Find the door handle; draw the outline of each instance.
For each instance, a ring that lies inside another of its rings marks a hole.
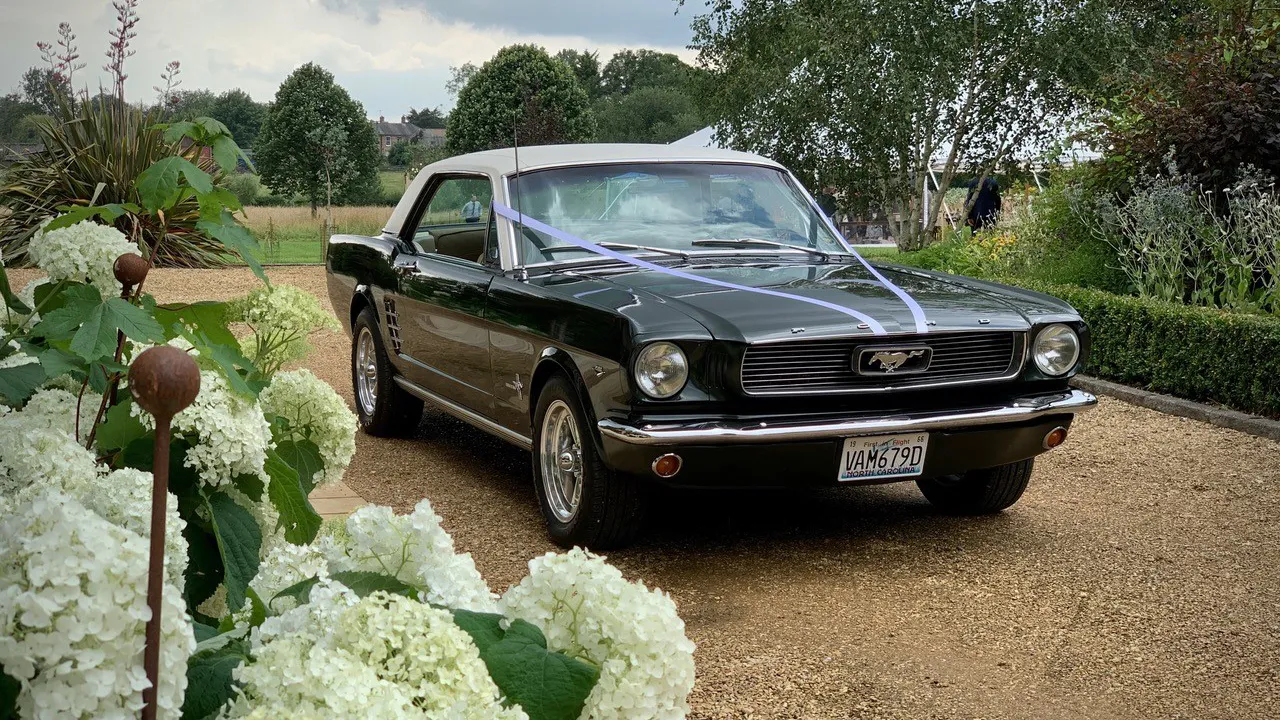
[[[410,275],[416,270],[417,264],[416,258],[410,257],[406,258],[402,257],[398,257],[393,264],[394,271],[399,275]]]

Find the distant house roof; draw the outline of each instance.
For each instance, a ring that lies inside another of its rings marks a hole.
[[[378,121],[373,122],[375,133],[380,137],[386,137],[403,138],[407,140],[412,140],[423,133],[423,129],[407,122],[386,122],[384,117],[380,117]]]

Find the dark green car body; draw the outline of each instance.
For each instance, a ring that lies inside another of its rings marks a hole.
[[[1041,327],[1064,323],[1080,335],[1080,365],[1088,351],[1088,329],[1071,306],[1050,296],[993,283],[880,263],[879,271],[918,302],[929,324],[919,334],[908,306],[853,258],[786,255],[746,250],[729,256],[649,258],[653,263],[702,277],[822,298],[876,318],[887,334],[879,335],[845,315],[780,297],[731,290],[598,256],[528,268],[507,257],[510,227],[490,216],[483,255],[478,259],[422,251],[416,218],[436,177],[488,176],[502,201],[512,174],[465,158],[426,169],[380,236],[333,236],[326,257],[329,296],[336,314],[349,328],[366,308],[376,317],[379,337],[400,385],[414,395],[518,446],[531,448],[535,404],[545,382],[558,373],[570,379],[588,413],[590,440],[609,469],[675,485],[697,487],[787,486],[835,484],[843,437],[921,431],[931,434],[922,475],[937,476],[1017,462],[1045,452],[1047,432],[1069,428],[1074,414],[1095,404],[1095,398],[1068,386],[1074,370],[1057,378],[1044,374],[1030,358],[1029,347]],[[688,358],[689,380],[675,397],[657,401],[640,391],[631,371],[638,353],[648,342],[675,342]],[[940,374],[858,377],[847,359],[866,349],[930,346]],[[679,452],[682,468],[674,477],[658,478],[652,470],[657,457]],[[459,224],[432,228],[436,244],[451,233],[478,232],[478,225]]]

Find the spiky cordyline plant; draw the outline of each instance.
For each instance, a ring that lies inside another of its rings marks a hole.
[[[159,118],[110,98],[78,103],[74,107],[63,97],[55,121],[39,126],[45,149],[12,165],[0,185],[0,250],[9,264],[24,261],[28,241],[44,220],[59,214],[58,206],[139,202],[134,181],[143,170],[164,157],[183,154],[207,171],[212,164],[191,149],[184,152],[181,145],[165,142],[163,130],[156,127]],[[117,219],[114,226],[144,247],[144,255],[151,256],[151,249],[160,247],[154,265],[198,268],[225,265],[225,248],[195,229],[199,209],[194,197],[178,204],[167,218],[167,229],[162,231],[149,216],[126,214]],[[166,232],[165,242],[160,243],[159,232]]]

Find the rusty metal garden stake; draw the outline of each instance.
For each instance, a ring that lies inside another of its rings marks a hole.
[[[142,720],[153,720],[156,716],[156,698],[158,686],[161,606],[164,566],[164,538],[169,464],[170,428],[173,416],[192,403],[199,391],[200,380],[199,370],[194,360],[181,350],[168,346],[157,346],[144,351],[132,364],[129,371],[129,386],[136,403],[154,417],[156,423],[153,468],[153,491],[150,530],[150,554],[147,590],[147,601],[151,614],[145,633],[144,666],[149,685],[143,692]]]

